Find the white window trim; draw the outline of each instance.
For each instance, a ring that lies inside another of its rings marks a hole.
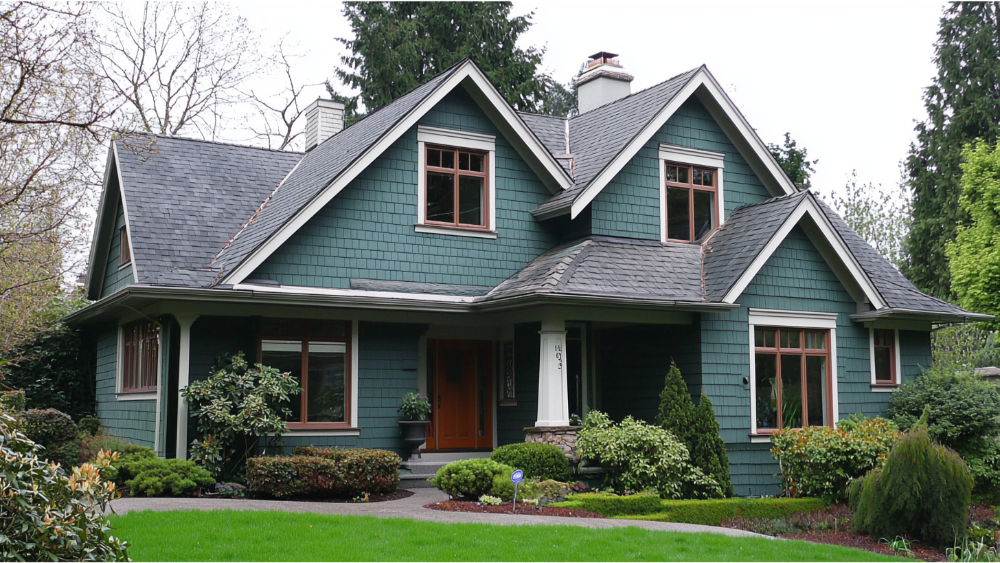
[[[162,362],[159,356],[159,351],[162,346],[162,329],[158,334],[158,346],[157,369],[156,377],[157,387],[156,391],[137,393],[128,393],[123,391],[123,355],[124,335],[123,326],[140,319],[132,319],[125,322],[120,321],[118,327],[116,358],[116,401],[141,401],[158,400],[161,382],[161,378]]]
[[[749,313],[749,335],[748,346],[749,350],[750,414],[750,425],[751,443],[762,443],[771,440],[768,435],[757,433],[756,420],[755,355],[755,326],[762,326],[796,328],[807,328],[828,330],[830,334],[830,370],[828,376],[831,380],[832,408],[831,423],[835,424],[839,419],[839,404],[836,335],[837,313],[809,312],[750,308]]]
[[[893,391],[894,387],[886,386],[886,384],[880,384],[876,383],[876,372],[874,354],[875,349],[874,342],[874,332],[875,328],[869,327],[869,340],[870,346],[869,350],[870,356],[871,392],[877,392],[888,393]],[[893,375],[893,385],[901,385],[902,370],[900,349],[899,342],[899,329],[892,329],[894,333],[894,344],[893,346],[895,358],[895,372]]]
[[[418,126],[417,131],[418,150],[417,169],[417,219],[414,231],[420,233],[493,239],[497,238],[496,213],[496,159],[495,136],[463,131],[423,126]],[[425,225],[426,220],[425,181],[426,183],[425,157],[427,144],[445,146],[487,152],[489,225],[491,230],[473,233],[459,228],[451,229],[434,225]]]
[[[721,226],[724,221],[725,206],[723,180],[724,160],[725,154],[669,144],[660,144],[658,164],[660,181],[658,189],[660,222],[660,242],[667,242],[666,205],[665,162],[671,162],[717,169],[717,190],[716,194],[718,209],[715,228]]]

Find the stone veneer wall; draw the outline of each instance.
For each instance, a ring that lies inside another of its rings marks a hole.
[[[529,427],[524,429],[525,435],[525,442],[549,444],[559,447],[567,457],[571,464],[577,463],[576,448],[577,436],[581,426],[565,426],[563,427]]]

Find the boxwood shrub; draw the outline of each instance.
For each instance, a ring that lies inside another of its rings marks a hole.
[[[399,464],[403,461],[396,453],[384,450],[356,448],[345,449],[335,448],[317,448],[310,446],[293,448],[293,455],[325,458],[334,462],[343,479],[334,489],[334,494],[352,497],[366,492],[370,494],[383,494],[393,492],[399,488]]]
[[[567,501],[552,505],[558,507],[577,508],[611,517],[631,515],[639,515],[652,514],[661,510],[662,502],[659,496],[651,494],[641,494],[622,496],[610,494],[588,493],[568,495]]]
[[[552,505],[557,507],[582,509],[611,517],[718,526],[722,520],[736,517],[753,518],[775,518],[786,517],[798,512],[807,513],[823,509],[827,502],[817,498],[794,498],[748,499],[740,498],[697,500],[662,500],[652,495],[640,495],[620,496],[590,493],[569,495],[568,501]]]
[[[476,499],[485,494],[493,494],[493,490],[495,477],[509,477],[514,469],[508,466],[489,459],[469,459],[453,462],[439,469],[435,478],[430,480],[437,488],[453,497],[464,497],[468,499]],[[513,494],[513,486],[511,486],[511,498]]]
[[[490,456],[493,461],[522,470],[527,478],[537,478],[541,480],[553,480],[566,482],[569,478],[569,467],[566,455],[556,445],[536,443],[515,443],[497,448]]]
[[[336,496],[343,487],[344,478],[336,462],[323,457],[297,455],[293,456],[259,457],[247,459],[246,481],[249,489],[255,493],[277,498],[284,498],[304,496]]]

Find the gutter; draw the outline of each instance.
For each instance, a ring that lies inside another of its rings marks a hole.
[[[958,313],[937,312],[900,308],[884,308],[879,310],[849,315],[852,320],[858,322],[872,321],[889,318],[903,320],[913,320],[939,322],[962,323],[990,321],[994,319],[993,315],[968,312]]]

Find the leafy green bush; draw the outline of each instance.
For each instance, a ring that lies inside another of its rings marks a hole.
[[[569,467],[567,458],[561,449],[554,445],[535,443],[515,443],[497,448],[490,456],[493,461],[522,470],[526,478],[537,478],[543,480],[567,481],[569,477]]]
[[[426,420],[431,412],[431,405],[425,396],[418,393],[410,392],[403,396],[401,406],[398,410],[404,413],[408,420],[415,421],[419,421]]]
[[[668,431],[627,417],[619,424],[613,424],[606,414],[595,410],[589,412],[576,440],[582,458],[599,461],[606,470],[605,482],[617,492],[655,490],[664,498],[679,498],[688,490],[699,496],[721,497],[722,493],[717,483],[689,463],[688,449]]]
[[[229,359],[228,366],[217,369],[208,379],[191,383],[181,391],[183,399],[191,405],[192,415],[197,419],[200,438],[192,441],[191,458],[217,477],[224,473],[239,474],[247,459],[257,448],[261,437],[273,434],[279,445],[283,434],[287,432],[286,420],[291,414],[290,409],[278,407],[302,391],[297,380],[288,373],[281,373],[276,369],[257,364],[251,367],[241,351]]]
[[[100,456],[94,464],[85,464],[72,470],[68,475],[38,457],[39,450],[20,429],[20,423],[6,412],[0,413],[0,485],[0,559],[29,561],[58,560],[128,561],[126,543],[112,535],[105,514],[108,504],[119,496],[114,485],[101,479],[98,471],[114,461],[114,456]]]
[[[512,474],[515,469],[506,465],[507,469],[501,473],[494,475],[491,491],[491,495],[498,497],[505,501],[513,500],[515,491],[515,487],[511,479]],[[541,496],[538,484],[532,480],[525,479],[518,484],[517,494],[519,500],[536,499]]]
[[[310,446],[293,448],[293,455],[323,457],[336,463],[343,477],[343,482],[335,488],[334,493],[350,497],[365,493],[380,494],[392,492],[398,489],[399,481],[398,467],[402,460],[395,452],[375,449],[353,448],[317,448]]]
[[[156,457],[155,453],[152,449],[142,446],[133,444],[123,439],[106,435],[97,435],[84,438],[81,443],[81,461],[85,462],[96,458],[98,452],[102,450],[106,451],[119,453],[120,460],[135,454],[141,454],[141,457]]]
[[[578,508],[610,517],[653,514],[661,510],[663,502],[656,494],[641,494],[622,496],[610,494],[586,493],[569,495],[566,502],[552,504],[557,507]]]
[[[193,491],[198,488],[215,484],[215,479],[207,471],[191,461],[178,459],[166,459],[154,457],[146,457],[142,454],[131,454],[120,465],[118,479],[123,480],[130,489],[130,495],[135,496],[141,493],[147,496],[164,495],[167,491],[174,496],[180,496]]]
[[[80,432],[84,432],[92,436],[96,436],[102,433],[103,429],[102,423],[98,418],[92,417],[82,417],[77,423]]]
[[[814,426],[801,429],[788,429],[780,431],[772,437],[773,447],[771,451],[780,464],[785,489],[794,497],[820,497],[831,502],[841,501],[846,497],[848,484],[871,469],[881,465],[898,438],[898,432],[890,422],[880,418],[868,420],[851,420],[835,429],[824,426]]]
[[[46,459],[52,462],[61,464],[67,470],[78,462],[80,457],[80,440],[78,428],[70,416],[55,409],[30,409],[24,411],[21,415],[25,435],[39,445],[45,448],[41,455]]]
[[[13,390],[11,391],[0,391],[0,410],[6,410],[10,415],[19,416],[25,408],[26,401],[24,390]]]
[[[310,496],[336,496],[343,487],[344,476],[335,460],[322,457],[303,455],[293,456],[257,457],[248,459],[246,477],[248,488],[255,493],[277,498],[284,498]]]
[[[862,478],[854,481],[850,486],[849,499],[853,517],[852,528],[857,532],[867,533],[877,537],[893,538],[899,535],[914,535],[929,545],[948,546],[965,537],[971,498],[972,479],[966,465],[956,453],[932,441],[925,424],[920,424],[904,435],[889,454],[883,466],[874,468]]]
[[[437,488],[453,497],[461,496],[470,499],[475,499],[484,494],[492,494],[503,497],[493,492],[494,480],[495,476],[510,476],[514,468],[496,462],[490,459],[471,459],[453,462],[438,470],[436,477],[430,480]]]
[[[768,498],[756,499],[733,498],[727,499],[693,500],[663,500],[660,512],[650,515],[634,517],[636,519],[667,522],[676,522],[717,526],[724,520],[737,517],[766,519],[785,518],[797,513],[807,513],[822,510],[826,505],[825,500],[814,498]]]

